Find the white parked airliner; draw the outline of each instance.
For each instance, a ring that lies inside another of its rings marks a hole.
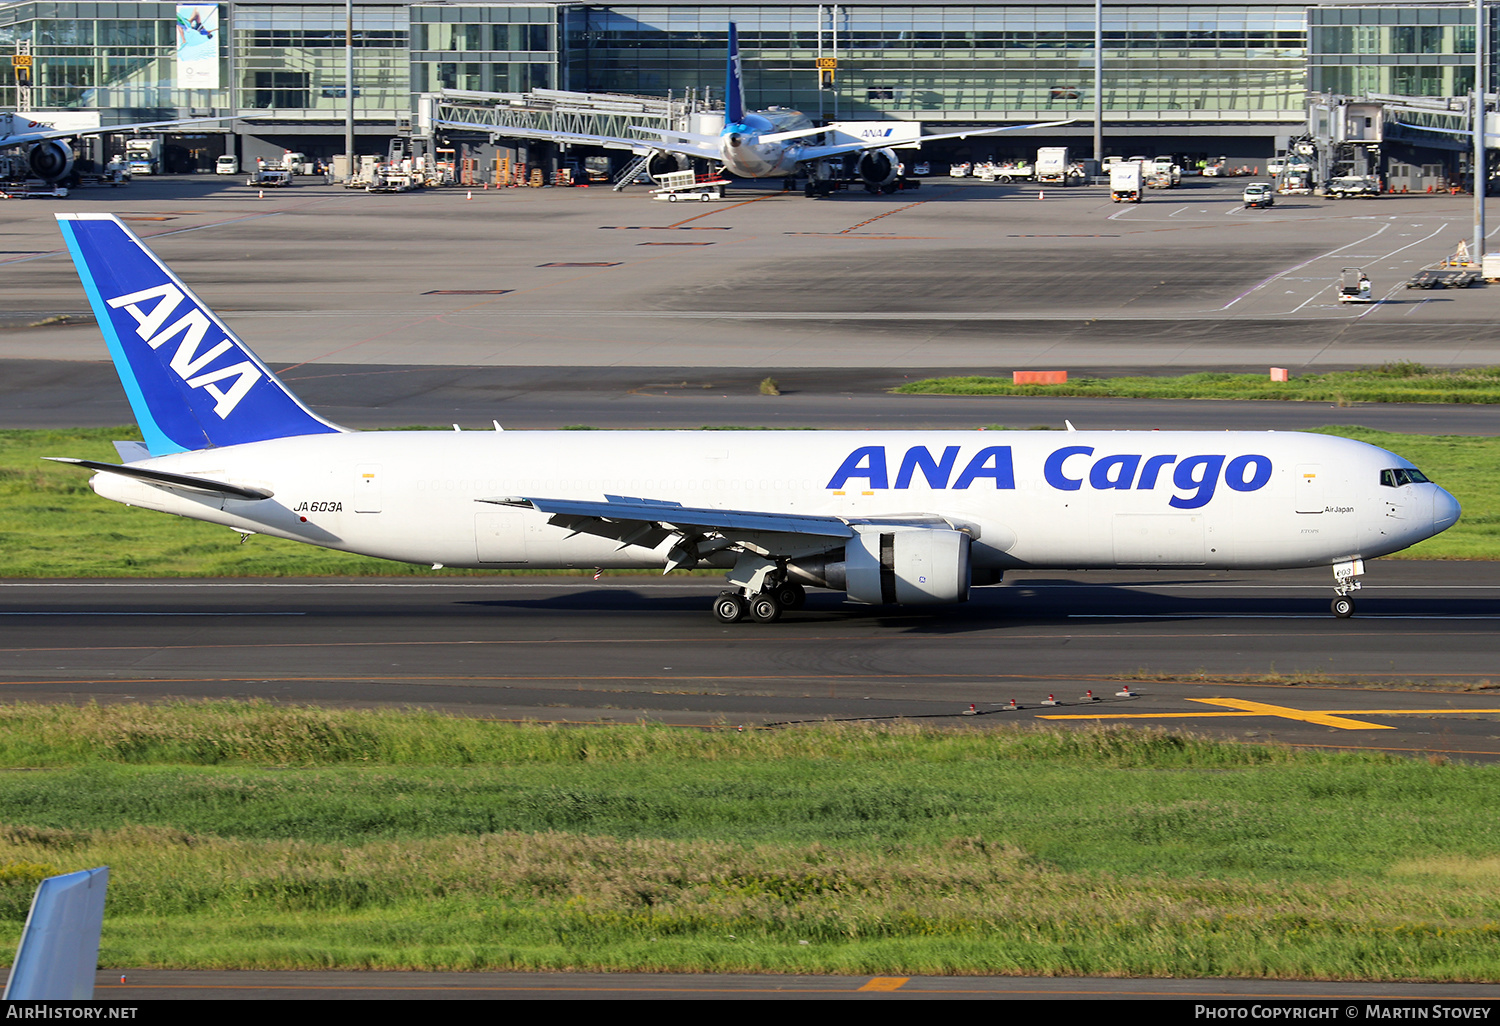
[[[823,144],[814,140],[827,132],[800,111],[776,107],[756,112],[746,111],[737,28],[733,22],[728,25],[725,126],[717,136],[639,127],[633,129],[660,137],[651,139],[602,136],[517,127],[500,130],[481,124],[439,119],[434,123],[447,128],[466,129],[573,145],[588,145],[627,150],[652,157],[648,169],[653,176],[682,168],[679,158],[696,159],[722,166],[727,173],[740,178],[795,178],[817,162],[859,152],[856,170],[870,192],[895,191],[900,159],[886,140],[892,135],[888,130],[858,141]],[[920,143],[1069,125],[1073,119],[1033,124],[972,129],[920,137]],[[811,180],[806,187],[807,196],[822,194]]]
[[[1402,549],[1452,526],[1460,512],[1455,499],[1396,454],[1360,442],[1315,434],[1262,432],[500,432],[354,432],[315,415],[112,214],[59,214],[59,222],[145,440],[117,444],[123,464],[63,459],[97,471],[90,484],[104,498],[263,534],[410,563],[481,568],[726,568],[729,586],[712,604],[718,619],[772,621],[803,602],[806,586],[833,588],[862,603],[942,604],[966,601],[971,585],[997,584],[1006,569],[1333,567],[1336,615],[1349,616],[1364,560]]]
[[[91,135],[120,134],[151,129],[177,128],[221,122],[239,117],[234,115],[106,126],[94,129],[55,129],[50,125],[33,119],[38,116],[31,113],[10,112],[0,114],[0,150],[25,148],[29,174],[48,183],[67,183],[72,175],[76,155],[68,140]]]

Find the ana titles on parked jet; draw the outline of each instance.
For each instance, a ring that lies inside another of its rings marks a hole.
[[[807,586],[844,591],[855,603],[937,605],[966,601],[972,585],[998,584],[1006,570],[1124,568],[1266,569],[1331,566],[1335,576],[1334,614],[1348,617],[1365,560],[1402,549],[1451,527],[1461,512],[1455,498],[1398,455],[1355,440],[1295,432],[868,432],[531,431],[517,432],[350,431],[311,412],[116,216],[59,213],[60,226],[145,441],[116,443],[122,463],[60,458],[96,472],[90,485],[101,497],[255,533],[410,563],[477,568],[726,569],[729,585],[712,604],[719,621],[774,621],[802,604]]]
[[[899,157],[883,138],[824,144],[812,141],[828,132],[800,111],[776,107],[761,111],[746,111],[737,26],[729,23],[724,125],[718,136],[632,125],[632,130],[659,137],[655,139],[616,137],[513,127],[503,129],[506,136],[538,139],[562,144],[587,145],[626,150],[651,157],[646,169],[654,176],[683,169],[694,159],[708,162],[737,177],[753,179],[778,178],[794,179],[821,161],[858,152],[857,172],[869,191],[893,191],[899,172]],[[920,137],[921,143],[1067,125],[1072,119],[1033,124],[970,129]],[[494,132],[494,127],[440,118],[433,123],[447,128]],[[817,192],[814,182],[808,181],[807,196]]]

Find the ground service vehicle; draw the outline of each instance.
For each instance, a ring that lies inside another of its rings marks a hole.
[[[864,604],[940,605],[965,601],[972,586],[998,583],[1007,568],[1263,569],[1331,566],[1337,616],[1348,616],[1365,560],[1403,549],[1456,523],[1459,503],[1402,457],[1356,440],[1295,432],[1189,431],[1010,432],[920,431],[705,432],[701,431],[350,431],[313,413],[114,215],[57,214],[67,244],[145,440],[116,443],[122,463],[60,458],[95,472],[89,486],[103,498],[260,534],[434,567],[724,569],[729,586],[711,604],[719,621],[772,621],[803,603],[807,586],[835,589]]]
[[[1360,267],[1346,267],[1341,269],[1340,289],[1338,298],[1341,303],[1350,303],[1367,304],[1373,301],[1371,280]]]
[[[1367,176],[1348,175],[1336,177],[1329,180],[1324,193],[1330,199],[1379,197],[1379,186],[1374,179]]]
[[[219,175],[234,175],[239,173],[239,162],[237,157],[233,155],[222,155],[217,158],[215,168],[215,173]]]
[[[131,138],[126,141],[124,154],[130,176],[156,175],[161,173],[161,156],[162,140],[158,138],[143,138]]]
[[[1242,194],[1242,198],[1245,208],[1268,208],[1274,206],[1275,196],[1269,185],[1262,183],[1253,183],[1246,186]]]
[[[1140,202],[1142,197],[1143,183],[1143,167],[1138,161],[1120,161],[1110,165],[1109,172],[1111,198],[1113,202]]]
[[[1049,184],[1068,184],[1069,173],[1071,166],[1070,156],[1068,147],[1044,147],[1038,149],[1034,170],[1035,179],[1040,183]]]

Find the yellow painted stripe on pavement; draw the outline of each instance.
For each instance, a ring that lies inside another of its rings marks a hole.
[[[884,977],[875,977],[859,988],[860,991],[892,992],[901,988],[910,978]]]
[[[1390,725],[1378,724],[1333,714],[1298,710],[1286,707],[1230,698],[1192,698],[1191,701],[1250,712],[1302,721],[1342,729],[1396,729]]]

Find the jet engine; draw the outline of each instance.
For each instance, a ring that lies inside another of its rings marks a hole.
[[[874,525],[855,529],[859,532],[845,544],[841,561],[837,554],[794,561],[788,565],[789,577],[816,585],[845,590],[851,600],[871,604],[947,604],[967,601],[971,580],[971,533],[940,528],[896,529]]]
[[[68,177],[72,170],[75,157],[74,152],[65,141],[53,139],[40,142],[31,147],[28,153],[28,164],[32,174],[49,183],[59,182]]]
[[[690,165],[689,158],[684,155],[662,151],[652,151],[646,170],[653,180],[659,180],[662,175],[689,169]]]
[[[899,168],[898,158],[892,149],[884,148],[865,152],[860,156],[857,166],[857,173],[871,191],[890,185],[896,180]]]

